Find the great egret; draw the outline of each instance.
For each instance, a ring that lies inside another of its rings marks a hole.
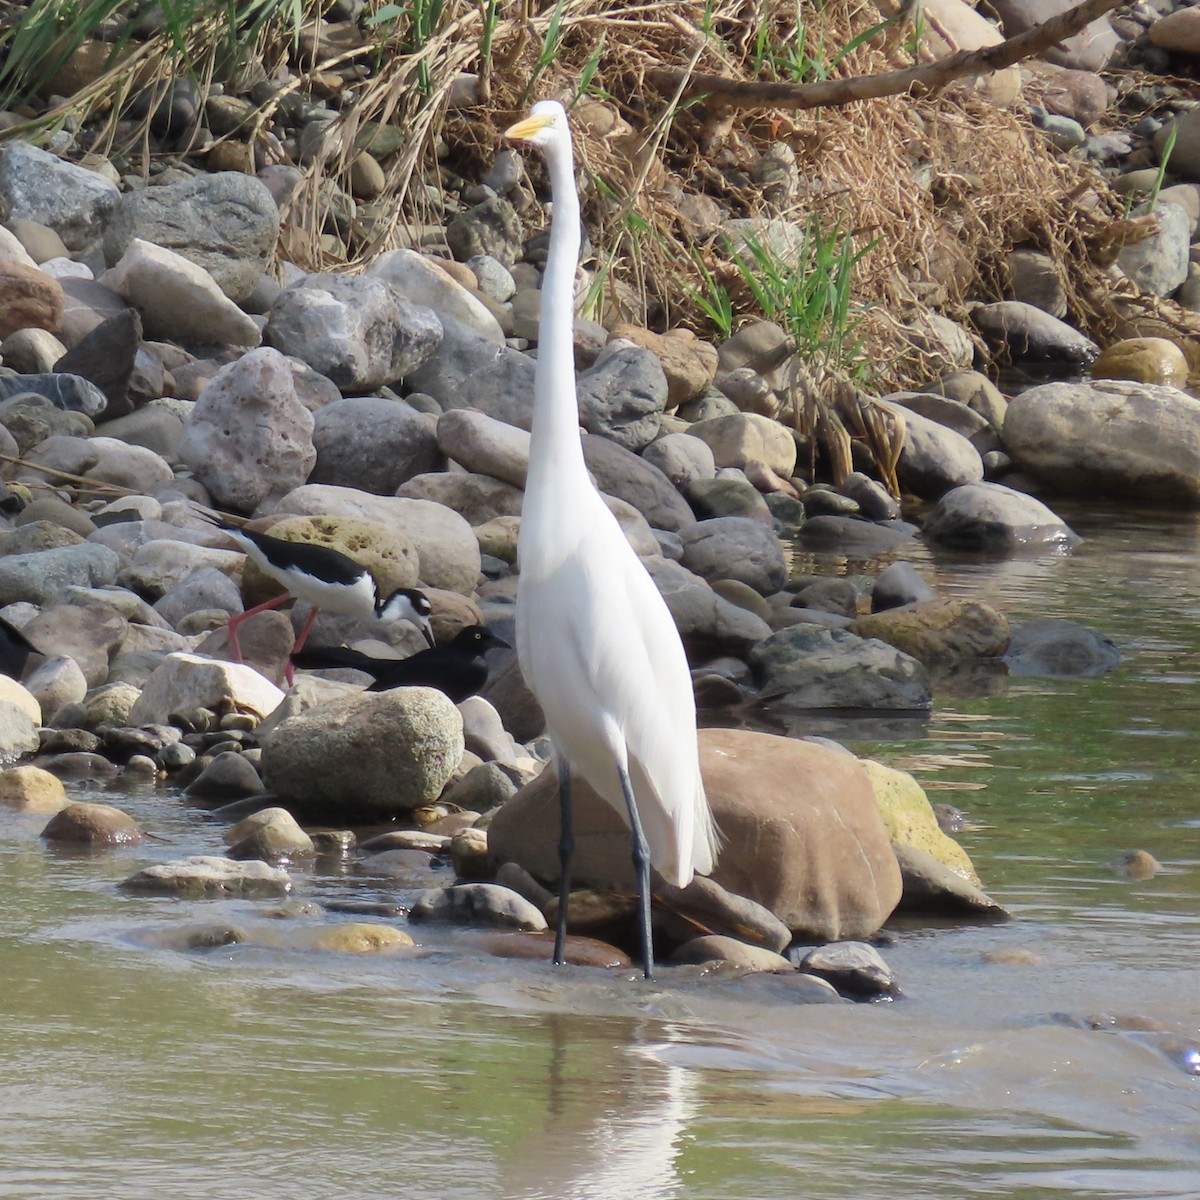
[[[570,774],[581,775],[630,824],[639,893],[644,974],[653,977],[649,867],[680,888],[713,868],[718,841],[699,771],[694,696],[687,662],[674,621],[660,593],[589,478],[581,446],[573,356],[573,294],[581,234],[571,138],[566,112],[556,101],[535,103],[528,118],[507,129],[506,137],[538,146],[548,163],[553,207],[549,251],[542,284],[529,466],[518,545],[517,648],[523,676],[543,708],[557,763],[562,824],[559,848],[561,878],[554,962],[562,963],[574,841],[570,802]]]
[[[404,659],[387,659],[370,656],[345,647],[308,647],[293,653],[292,660],[295,665],[308,669],[320,669],[348,667],[370,674],[374,680],[367,691],[381,691],[403,686],[428,686],[441,690],[456,704],[480,691],[487,683],[489,668],[485,655],[487,650],[496,647],[508,647],[508,643],[483,626],[464,627],[447,645],[421,651]]]
[[[354,559],[330,547],[290,541],[254,531],[222,524],[222,531],[239,543],[258,567],[286,589],[286,593],[230,617],[228,627],[235,661],[242,662],[236,627],[251,616],[283,604],[290,595],[313,606],[295,643],[294,652],[302,649],[320,609],[362,619],[374,616],[381,624],[404,620],[416,625],[430,646],[435,644],[430,621],[432,606],[427,596],[417,589],[398,589],[381,598],[374,575]],[[289,662],[286,675],[290,685],[293,669]]]

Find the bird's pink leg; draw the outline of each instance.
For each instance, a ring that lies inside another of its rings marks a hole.
[[[319,610],[314,607],[310,612],[302,629],[299,635],[295,641],[292,653],[296,653],[301,650],[307,639]]]
[[[237,627],[244,621],[257,613],[278,607],[289,599],[288,594],[284,593],[239,614],[231,614],[227,627],[235,662],[240,664],[244,661],[241,653],[237,635]]]

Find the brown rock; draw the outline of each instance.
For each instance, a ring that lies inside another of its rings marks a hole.
[[[54,815],[43,830],[41,836],[49,841],[90,845],[134,845],[143,841],[143,835],[135,820],[117,808],[106,805],[86,803],[72,803]]]
[[[18,766],[0,772],[0,804],[32,813],[54,813],[68,806],[69,801],[62,783],[54,774],[35,766]]]
[[[985,603],[971,599],[936,599],[907,607],[861,616],[848,627],[857,636],[884,641],[919,661],[927,667],[940,667],[978,658],[995,658],[1004,654],[1009,644],[1009,624],[1005,617]]]
[[[296,931],[292,938],[293,944],[299,948],[332,952],[364,954],[414,947],[415,943],[409,934],[391,926],[366,923],[350,923],[342,925],[327,925]]]
[[[0,262],[0,339],[8,337],[19,330],[33,328],[56,331],[62,318],[65,299],[62,287],[58,281],[35,267],[13,262]]]
[[[1139,382],[1184,387],[1190,374],[1188,360],[1182,349],[1175,343],[1165,338],[1154,337],[1126,338],[1106,348],[1098,357],[1092,367],[1092,377],[1121,379]]]
[[[701,395],[713,381],[717,372],[718,357],[716,349],[708,343],[699,340],[690,330],[676,329],[660,335],[636,325],[624,323],[613,327],[610,337],[625,339],[653,353],[658,357],[668,383],[667,408],[673,408]]]
[[[706,935],[683,943],[673,952],[670,962],[677,964],[696,964],[714,961],[728,962],[751,971],[792,971],[796,968],[783,956],[760,947],[752,946],[733,938],[720,935]]]
[[[496,957],[548,961],[553,958],[554,938],[553,933],[525,932],[460,933],[455,941],[472,945],[478,950]],[[572,965],[612,968],[629,968],[632,964],[628,956],[618,949],[592,938],[568,936],[564,948],[564,960]]]
[[[1150,25],[1147,35],[1151,43],[1168,52],[1196,56],[1200,56],[1200,10],[1193,8],[1181,8],[1157,19]]]
[[[709,729],[700,732],[701,768],[712,809],[724,842],[713,877],[723,888],[763,905],[797,934],[822,940],[866,936],[878,929],[898,902],[901,890],[900,874],[865,771],[853,757],[812,743],[742,730]],[[558,798],[555,776],[547,770],[502,807],[489,826],[489,845],[494,863],[516,862],[545,884],[557,881]],[[617,812],[597,797],[582,779],[573,780],[576,844],[574,882],[602,890],[631,891],[634,883],[628,829]]]
[[[1009,914],[985,893],[927,852],[911,846],[897,843],[893,847],[903,878],[903,894],[896,912],[911,915],[953,916],[1005,920]]]

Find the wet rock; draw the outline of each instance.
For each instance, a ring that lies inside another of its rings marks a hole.
[[[833,984],[841,994],[860,999],[897,998],[901,993],[894,974],[875,949],[866,943],[854,941],[841,941],[811,950],[800,962],[800,971],[818,976]]]
[[[631,451],[639,451],[654,439],[659,430],[667,396],[667,381],[654,354],[636,347],[620,346],[611,351],[606,348],[593,367],[577,375],[577,387],[581,424],[589,433],[606,437]]]
[[[899,846],[908,846],[932,857],[973,886],[979,886],[980,881],[968,854],[959,844],[943,832],[926,794],[912,775],[864,758],[862,765],[868,776],[876,801],[894,850]]]
[[[459,940],[495,957],[549,962],[553,958],[554,936],[545,933],[488,931],[490,932],[459,935]],[[564,961],[569,965],[615,969],[629,968],[632,964],[628,956],[621,950],[592,938],[568,935],[564,947]]]
[[[857,636],[886,642],[919,661],[928,669],[947,668],[965,662],[1002,657],[1008,647],[1010,638],[1008,620],[989,605],[974,599],[933,599],[907,607],[859,617],[848,629]]]
[[[195,798],[225,802],[263,793],[264,789],[256,768],[241,754],[231,750],[217,755],[186,788],[186,794]]]
[[[84,803],[71,803],[54,815],[42,831],[41,836],[47,841],[95,846],[136,845],[143,841],[143,833],[135,820],[117,808],[102,804]]]
[[[59,593],[71,586],[106,586],[114,583],[120,566],[118,556],[107,548],[99,545],[83,544],[0,558],[0,606],[24,600],[40,605],[48,603]]]
[[[679,530],[684,552],[683,566],[706,579],[733,579],[744,583],[764,595],[778,591],[785,581],[787,572],[782,546],[772,530],[751,518],[723,517],[696,522],[685,526]]]
[[[906,530],[888,527],[851,517],[821,516],[807,519],[799,531],[799,541],[806,549],[835,552],[856,558],[868,558],[894,551],[903,552],[905,548],[914,544],[912,534]]]
[[[999,484],[982,482],[956,488],[943,496],[926,520],[923,532],[927,538],[948,546],[1003,554],[1027,547],[1069,548],[1078,544],[1080,540],[1060,518],[1039,500]]]
[[[486,830],[477,828],[468,828],[455,833],[450,839],[450,852],[452,865],[456,876],[459,880],[487,880],[491,878],[491,872],[488,855],[488,843]]]
[[[736,938],[742,943],[764,948],[773,952],[781,952],[792,939],[788,926],[763,905],[745,896],[734,894],[709,877],[695,876],[685,889],[681,889],[660,881],[655,888],[654,895],[659,906],[691,926],[692,931],[701,929],[718,936]]]
[[[794,933],[821,938],[868,936],[881,925],[900,897],[899,872],[866,775],[852,756],[815,744],[746,731],[709,729],[700,731],[701,768],[708,797],[724,842],[712,879],[728,891],[766,907]],[[516,862],[547,885],[558,881],[558,795],[554,773],[546,771],[502,808],[489,825],[489,846],[494,862]],[[630,893],[633,885],[629,831],[621,816],[577,777],[572,782],[576,843],[573,880],[579,885]]]
[[[791,969],[787,972],[756,972],[740,977],[737,981],[737,994],[758,997],[773,1003],[808,1004],[847,1004],[851,1002],[842,997],[834,987],[823,979]]]
[[[901,561],[889,564],[876,578],[871,591],[871,612],[876,613],[893,609],[907,605],[936,599],[936,593],[910,562]]]
[[[901,871],[904,889],[896,913],[911,915],[997,920],[1006,920],[1009,914],[977,886],[927,852],[911,845],[895,844],[893,848]]]
[[[230,859],[241,860],[256,859],[273,863],[313,857],[316,853],[314,842],[285,808],[269,807],[242,819],[225,832],[224,839],[229,848],[227,852]],[[217,755],[218,760],[227,755]]]
[[[388,880],[393,886],[417,889],[432,888],[439,884],[441,876],[428,852],[409,849],[392,849],[373,854],[356,866],[361,873]]]
[[[1114,380],[1074,384],[1062,383],[1043,384],[1027,390],[1009,404],[1003,432],[1005,447],[1019,469],[1043,480],[1060,492],[1120,495],[1131,501],[1143,500],[1200,506],[1200,401],[1176,388]]]
[[[816,580],[796,589],[793,606],[811,609],[819,609],[849,617],[856,616],[858,609],[858,590],[853,581],[844,578],[829,577]]]
[[[1142,881],[1153,877],[1162,869],[1162,865],[1155,857],[1145,850],[1134,850],[1125,852],[1113,859],[1109,865],[1118,876],[1129,880]]]
[[[734,938],[720,935],[705,935],[682,943],[672,954],[669,961],[674,964],[697,964],[714,961],[727,962],[750,971],[793,971],[792,965],[781,955],[759,947],[751,946]]]
[[[436,799],[464,752],[461,715],[445,695],[431,688],[404,688],[382,693],[366,693],[350,698],[334,708],[318,708],[289,719],[274,729],[263,743],[263,772],[266,786],[274,793],[313,805],[391,815],[413,809]]]
[[[53,813],[68,806],[70,802],[62,783],[57,776],[37,766],[16,766],[0,772],[0,805],[32,813]]]
[[[172,339],[187,345],[224,345],[250,347],[259,346],[262,338],[257,324],[224,295],[207,271],[183,256],[135,237],[119,261],[103,275],[101,282],[121,295],[139,311],[146,337]]]
[[[205,270],[229,299],[236,302],[247,299],[265,268],[279,236],[279,210],[264,183],[252,176],[237,172],[201,174],[188,181],[134,190],[121,196],[104,231],[104,254],[109,265],[118,262],[137,238],[182,255]]]
[[[293,888],[292,880],[286,871],[256,860],[238,861],[212,856],[192,856],[150,866],[126,878],[120,886],[126,890],[180,895],[192,898],[222,898],[231,896],[244,898],[273,897],[288,894]]]
[[[191,654],[177,653],[169,655],[149,678],[129,714],[129,724],[169,724],[175,715],[199,709],[207,709],[214,712],[250,712],[262,718],[273,711],[284,698],[283,693],[256,671],[247,666],[208,659]]]
[[[1148,337],[1125,339],[1106,348],[1092,366],[1091,375],[1092,379],[1111,378],[1153,384],[1185,387],[1189,372],[1188,358],[1175,343],[1163,338]]]
[[[86,750],[64,749],[60,752],[48,752],[39,756],[33,765],[42,769],[63,780],[77,782],[112,779],[119,774],[119,768],[102,755]],[[82,745],[99,746],[99,739],[85,731],[63,731],[82,736],[72,739]]]
[[[312,483],[355,487],[381,495],[392,495],[412,477],[435,470],[440,459],[434,422],[405,403],[376,396],[355,396],[337,400],[319,409],[314,419],[312,438],[318,457],[309,479]]]
[[[1115,669],[1121,662],[1120,652],[1110,637],[1075,622],[1051,619],[1034,619],[1013,627],[1011,642],[1004,659],[1011,675],[1047,677],[1096,677]]]
[[[55,231],[70,251],[81,250],[97,239],[117,204],[120,194],[116,186],[100,175],[23,142],[9,141],[0,148],[0,200],[9,219],[16,218],[37,222]]]
[[[311,275],[283,291],[272,308],[264,336],[265,343],[286,354],[300,359],[345,391],[369,391],[410,375],[434,354],[443,336],[442,324],[430,309],[408,303],[384,280],[368,276]]]
[[[1003,356],[1014,362],[1035,362],[1069,364],[1085,364],[1093,360],[1100,351],[1097,345],[1064,322],[1032,306],[1015,300],[977,306],[971,313],[972,320],[986,340]]]
[[[182,461],[192,469],[219,506],[248,512],[306,482],[318,455],[312,441],[314,419],[297,397],[291,370],[282,355],[270,348],[253,351],[220,370],[202,393],[189,418],[179,450]]]
[[[931,704],[929,677],[919,661],[878,640],[860,638],[848,632],[803,623],[778,631],[756,645],[747,657],[765,696],[785,696],[788,706],[808,708],[925,709]]]
[[[546,919],[538,909],[516,893],[494,884],[473,883],[426,891],[414,902],[409,918],[416,921],[425,920],[452,921],[458,923],[495,925],[530,931],[541,931],[547,928]]]
[[[517,791],[517,786],[503,768],[494,762],[485,762],[474,767],[460,780],[446,790],[443,797],[446,803],[475,812],[487,812],[506,800]]]
[[[392,926],[358,922],[338,925],[329,925],[294,931],[289,939],[294,948],[335,953],[372,954],[413,947],[415,943],[409,934]]]

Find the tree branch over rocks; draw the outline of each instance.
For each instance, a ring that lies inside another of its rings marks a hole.
[[[1006,68],[1024,59],[1042,53],[1120,5],[1126,0],[1086,0],[1078,5],[1034,27],[997,44],[974,51],[962,51],[934,63],[867,76],[857,76],[805,84],[763,81],[741,81],[710,73],[692,72],[676,67],[657,67],[646,72],[648,81],[665,91],[678,91],[682,96],[704,95],[709,102],[727,108],[747,109],[763,107],[792,110],[836,106],[919,90],[923,92],[936,90],[958,79],[976,77]]]

